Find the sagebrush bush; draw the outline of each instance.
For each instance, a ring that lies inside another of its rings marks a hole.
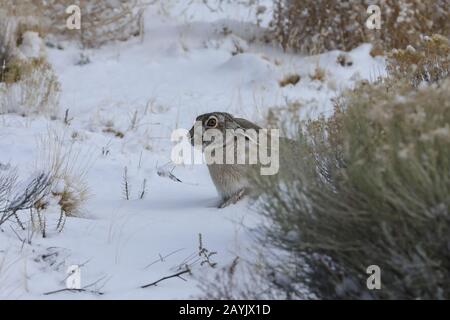
[[[87,0],[50,0],[46,1],[38,0],[23,0],[19,1],[7,0],[0,0],[1,8],[6,12],[8,16],[15,17],[17,21],[19,34],[22,29],[38,31],[42,38],[47,34],[51,34],[55,36],[78,40],[82,46],[91,48],[100,46],[109,41],[116,40],[126,40],[134,36],[138,36],[143,32],[142,28],[143,24],[142,16],[143,10],[139,0],[107,0],[103,1]],[[79,5],[82,15],[82,26],[81,30],[69,30],[66,26],[66,21],[69,16],[65,10],[71,5]]]
[[[416,48],[410,45],[404,49],[394,50],[389,54],[388,67],[389,73],[398,79],[408,79],[412,85],[416,87],[423,82],[428,83],[433,83],[449,77],[450,73],[450,43],[448,39],[441,35],[436,34],[430,37],[426,37],[420,42]]]
[[[42,17],[48,27],[48,32],[57,35],[61,35],[73,39],[79,40],[82,45],[89,48],[98,47],[110,41],[117,40],[123,41],[135,36],[141,35],[142,31],[142,16],[143,10],[139,8],[140,2],[137,0],[108,0],[104,1],[86,0],[79,1],[65,0],[49,0],[44,3],[40,2],[39,6],[42,13]],[[69,30],[65,23],[68,16],[65,10],[71,5],[79,5],[81,12],[81,30]]]
[[[296,272],[290,274],[288,284],[305,283],[311,292],[320,298],[450,299],[450,293],[450,253],[448,247],[450,237],[450,80],[416,89],[406,81],[389,80],[373,84],[363,83],[345,94],[337,105],[334,116],[304,123],[298,138],[298,145],[303,156],[290,170],[290,177],[281,184],[255,176],[256,182],[264,192],[260,205],[263,214],[267,220],[262,235],[272,244],[295,253],[302,262]],[[377,264],[381,269],[382,290],[367,290],[366,267]]]
[[[423,36],[439,33],[450,37],[450,22],[448,18],[450,14],[450,6],[447,0],[424,1],[418,0],[381,0],[376,2],[365,0],[334,1],[330,0],[274,0],[274,11],[271,28],[274,39],[285,49],[311,53],[317,53],[334,49],[349,50],[364,42],[371,42],[384,49],[403,48],[409,45],[416,46]],[[381,29],[377,30],[368,29],[365,24],[369,15],[366,11],[370,4],[375,4],[379,6],[381,11]]]

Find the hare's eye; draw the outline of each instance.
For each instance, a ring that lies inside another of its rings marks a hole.
[[[217,126],[218,122],[216,117],[211,117],[207,120],[206,125],[207,127],[214,128]]]

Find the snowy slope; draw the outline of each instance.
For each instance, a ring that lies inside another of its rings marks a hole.
[[[268,107],[281,106],[288,100],[301,100],[306,107],[301,116],[332,112],[331,99],[355,80],[374,78],[382,73],[384,60],[370,58],[368,45],[361,46],[349,54],[353,60],[353,65],[345,68],[336,63],[337,51],[309,58],[285,53],[273,48],[248,41],[258,30],[253,23],[252,11],[229,3],[219,12],[213,14],[200,3],[179,15],[181,7],[173,6],[172,17],[162,17],[156,8],[150,7],[146,9],[144,38],[105,46],[95,50],[81,50],[71,43],[63,43],[64,50],[47,49],[47,54],[62,84],[60,119],[68,108],[71,123],[68,127],[59,119],[53,120],[43,117],[23,117],[12,114],[0,115],[0,163],[17,166],[24,175],[36,169],[36,160],[42,152],[37,141],[53,132],[63,139],[66,147],[72,146],[78,156],[75,170],[85,170],[91,197],[83,208],[81,217],[69,217],[61,234],[53,230],[58,216],[57,212],[48,212],[49,234],[45,239],[35,233],[29,245],[17,239],[30,237],[27,232],[3,225],[0,234],[0,299],[26,298],[49,299],[110,299],[119,298],[154,299],[191,298],[201,294],[197,279],[214,270],[197,262],[192,267],[192,275],[167,280],[154,287],[140,290],[140,286],[176,272],[178,266],[195,261],[198,248],[198,234],[202,233],[204,246],[218,253],[211,258],[222,267],[238,256],[247,256],[253,246],[244,225],[251,227],[257,223],[257,215],[246,200],[224,209],[217,209],[218,197],[204,165],[175,167],[173,172],[183,183],[157,175],[157,168],[169,163],[171,150],[170,133],[177,128],[189,128],[198,114],[210,111],[226,111],[261,123]],[[47,295],[42,293],[64,288],[67,266],[82,263],[82,284],[86,285],[101,280],[91,288],[100,288],[104,295],[99,296],[86,292],[74,293],[64,292]],[[295,86],[279,87],[278,82],[286,73],[298,72],[302,80]],[[326,82],[313,81],[308,78],[317,65],[327,71]],[[123,175],[126,166],[131,188],[131,200],[123,198]],[[236,41],[245,48],[245,53],[232,55]],[[144,178],[147,182],[147,192],[143,199],[138,198]],[[90,64],[77,65],[81,53],[89,57]],[[227,36],[220,32],[224,26],[234,31]],[[123,133],[122,139],[110,131]]]

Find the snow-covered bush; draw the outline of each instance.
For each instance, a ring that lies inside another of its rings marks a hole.
[[[438,33],[448,36],[450,35],[450,22],[448,18],[450,11],[448,1],[442,0],[427,2],[419,0],[383,0],[375,2],[381,9],[381,30],[366,28],[366,22],[369,16],[367,9],[374,1],[362,0],[334,1],[324,0],[274,0],[274,13],[271,26],[275,40],[285,49],[292,49],[298,51],[313,53],[336,49],[349,50],[364,42],[371,42],[386,49],[403,48],[409,45],[415,46],[423,36]]]
[[[60,85],[50,65],[46,62],[40,59],[34,59],[30,61],[25,61],[15,60],[10,70],[14,70],[14,74],[8,73],[6,80],[10,76],[11,83],[0,83],[0,113],[17,113],[22,115],[39,114],[43,114],[51,116],[56,116],[58,109]]]
[[[49,131],[48,136],[41,139],[38,146],[40,153],[38,162],[40,166],[44,167],[48,172],[51,172],[52,182],[51,191],[48,196],[41,201],[41,206],[47,207],[55,204],[63,216],[77,216],[81,214],[82,207],[89,195],[89,189],[84,177],[90,164],[90,157],[86,154],[80,154],[80,150],[75,147],[75,142],[71,140],[68,142],[65,136],[53,131]]]
[[[1,9],[0,14],[0,33],[2,37],[0,40],[0,113],[18,113],[23,115],[38,114],[56,115],[59,101],[59,84],[50,64],[46,62],[45,51],[43,41],[38,32],[28,30],[18,17],[7,15],[7,11]]]
[[[289,284],[304,283],[318,298],[402,298],[411,299],[450,298],[450,280],[447,275],[450,268],[450,174],[450,79],[417,89],[408,82],[395,79],[373,84],[363,83],[345,94],[337,105],[334,116],[304,123],[297,141],[303,155],[290,170],[290,178],[280,185],[268,180],[254,178],[264,192],[261,202],[261,210],[267,221],[262,231],[262,241],[296,254],[299,262],[296,269],[284,270],[282,264],[274,267],[274,272],[282,271],[289,276]],[[381,290],[369,290],[366,285],[368,275],[365,268],[375,264],[381,268]]]

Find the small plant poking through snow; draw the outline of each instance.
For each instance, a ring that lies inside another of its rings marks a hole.
[[[217,252],[208,250],[208,249],[204,247],[202,239],[202,235],[200,232],[198,236],[199,238],[199,250],[198,254],[202,259],[200,263],[201,267],[202,266],[205,264],[213,268],[216,267],[217,263],[212,261],[211,258],[213,256],[217,254]]]
[[[322,82],[324,81],[326,76],[326,72],[324,69],[317,65],[312,73],[309,75],[310,79],[314,81],[315,80]]]
[[[147,284],[140,287],[145,288],[156,286],[161,282],[173,278],[178,278],[182,280],[187,281],[186,279],[181,276],[188,274],[192,274],[192,269],[196,264],[200,264],[200,266],[206,265],[212,268],[216,267],[217,263],[212,261],[210,258],[218,253],[214,251],[211,251],[204,247],[202,239],[202,235],[201,233],[198,234],[199,244],[198,252],[190,255],[181,263],[176,267],[176,272],[168,276],[163,277],[157,280]],[[164,261],[160,255],[160,259],[155,261]],[[147,267],[151,266],[153,263],[147,266]],[[174,253],[178,251],[172,252]]]
[[[143,181],[141,189],[139,196],[139,199],[143,200],[147,192],[147,179],[144,178]]]
[[[83,182],[70,176],[66,176],[56,181],[55,186],[52,191],[52,195],[58,199],[58,204],[60,207],[62,212],[67,216],[73,216],[77,215],[82,203],[84,202],[88,195],[87,186]]]
[[[128,174],[128,169],[125,165],[123,173],[123,180],[122,184],[123,190],[123,195],[125,200],[130,200],[130,186]]]
[[[114,135],[116,137],[120,139],[123,139],[125,135],[124,133],[120,131],[115,129],[111,126],[107,126],[103,131],[105,133],[110,133]]]

